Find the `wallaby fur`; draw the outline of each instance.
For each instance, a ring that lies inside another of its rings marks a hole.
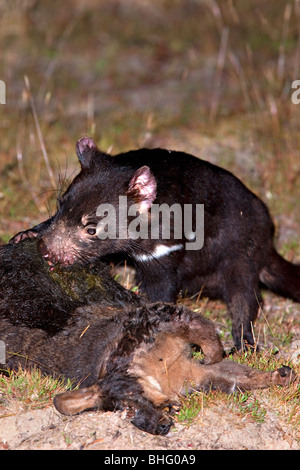
[[[54,404],[61,413],[72,414],[95,408],[109,410],[129,408],[133,416],[132,421],[139,429],[155,434],[167,434],[172,423],[171,417],[165,413],[164,408],[179,403],[179,396],[194,390],[220,389],[230,393],[237,389],[263,388],[272,385],[287,385],[295,378],[292,370],[285,366],[273,372],[263,372],[223,359],[223,347],[212,322],[182,306],[160,303],[151,304],[124,289],[111,279],[106,266],[101,264],[92,276],[75,266],[62,268],[54,273],[37,249],[37,241],[24,241],[16,245],[7,245],[0,248],[0,268],[2,276],[0,286],[0,340],[5,343],[7,355],[6,363],[1,365],[1,369],[11,369],[37,367],[47,374],[69,378],[80,384],[79,390],[69,391],[55,397]],[[200,347],[205,355],[202,363],[191,358],[191,344]]]

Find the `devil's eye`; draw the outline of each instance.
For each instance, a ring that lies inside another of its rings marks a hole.
[[[88,234],[92,236],[96,235],[96,228],[94,227],[87,227],[86,230],[87,234]]]

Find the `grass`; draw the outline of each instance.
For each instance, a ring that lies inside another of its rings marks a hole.
[[[273,386],[269,389],[240,392],[235,392],[229,395],[219,391],[210,391],[209,393],[197,392],[181,398],[181,406],[180,410],[176,415],[176,422],[189,426],[196,421],[198,422],[206,419],[206,410],[220,408],[224,407],[223,414],[232,414],[244,420],[258,423],[262,423],[270,416],[274,413],[278,416],[281,422],[291,426],[295,434],[300,438],[299,434],[300,418],[300,386],[299,380],[287,387]],[[278,359],[269,349],[261,353],[245,353],[241,355],[235,355],[230,359],[245,364],[250,367],[254,367],[263,371],[276,369],[283,365],[282,359]],[[299,375],[300,367],[293,364],[294,371]]]
[[[53,397],[57,394],[61,393],[71,388],[72,384],[70,380],[60,379],[55,379],[50,376],[42,375],[39,369],[25,370],[21,369],[17,371],[9,371],[7,375],[0,375],[0,418],[29,410],[43,408],[46,406],[52,405]]]
[[[299,431],[300,423],[300,388],[299,379],[287,388],[273,386],[269,389],[252,391],[241,393],[236,392],[230,395],[217,391],[212,391],[208,393],[196,392],[181,399],[181,410],[176,414],[176,421],[189,427],[192,423],[206,421],[206,411],[223,408],[222,415],[228,413],[247,422],[263,423],[275,413],[281,421],[282,425],[289,426],[298,440],[300,439]],[[282,365],[287,365],[293,368],[294,372],[299,376],[300,368],[299,360],[291,361],[290,347],[295,336],[291,331],[291,318],[295,318],[295,324],[298,320],[291,314],[296,305],[286,300],[278,300],[271,294],[265,294],[265,308],[260,313],[255,329],[259,346],[259,350],[229,355],[229,359],[263,371],[279,369]],[[233,345],[231,335],[231,323],[224,306],[221,302],[213,302],[206,299],[188,298],[182,300],[189,308],[206,316],[214,321],[226,350],[229,351]],[[197,361],[202,358],[202,353],[197,351],[193,355]]]
[[[232,413],[242,417],[243,418],[248,418],[256,422],[260,423],[264,422],[265,415],[267,414],[267,410],[261,402],[250,393],[235,393],[228,396],[220,392],[210,392],[208,395],[198,392],[182,400],[182,406],[176,417],[176,422],[189,426],[195,422],[205,418],[205,410],[213,408],[222,404],[227,408],[227,413]]]

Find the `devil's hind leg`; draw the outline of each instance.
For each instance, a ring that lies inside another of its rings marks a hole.
[[[223,297],[232,319],[232,333],[235,346],[238,350],[243,349],[248,346],[253,346],[255,342],[254,331],[254,323],[257,317],[258,311],[262,301],[259,286],[259,281],[258,276],[250,262],[246,262],[239,259],[236,263],[232,263],[227,272],[224,272],[224,277],[226,280]]]

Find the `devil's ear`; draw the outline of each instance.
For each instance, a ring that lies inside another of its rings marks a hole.
[[[157,190],[157,186],[155,178],[152,173],[148,166],[143,166],[136,171],[132,177],[129,183],[127,193],[130,196],[140,205],[140,211],[143,212],[149,209],[153,202],[156,196]]]
[[[76,152],[82,168],[86,168],[90,166],[91,161],[93,157],[94,150],[97,150],[96,144],[94,142],[92,138],[86,137],[82,137],[77,141],[76,146]]]

